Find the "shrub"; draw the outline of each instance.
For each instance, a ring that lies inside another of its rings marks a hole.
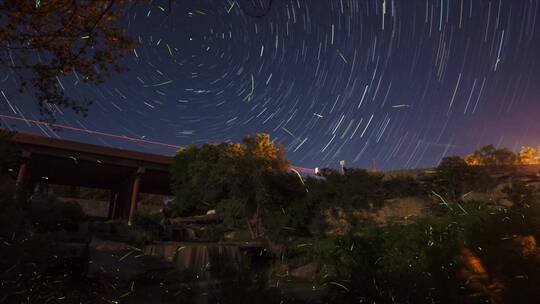
[[[229,229],[241,229],[245,227],[246,223],[245,209],[246,201],[245,199],[237,198],[233,198],[220,201],[217,206],[216,210],[219,215],[223,216],[223,225]]]
[[[141,226],[154,226],[159,225],[161,221],[163,218],[163,214],[162,212],[158,212],[154,213],[137,211],[134,214],[133,220],[133,224]]]
[[[469,191],[486,191],[493,188],[496,185],[495,180],[490,177],[484,168],[468,165],[462,158],[455,156],[453,157],[445,157],[436,169],[436,172],[430,182],[432,190],[453,202],[457,202],[461,200],[462,196]]]
[[[33,224],[37,231],[51,231],[66,230],[71,231],[77,229],[78,223],[86,219],[86,216],[78,203],[74,202],[60,202],[55,197],[46,195],[39,195],[34,197],[30,203],[30,210],[29,215]]]
[[[381,206],[385,196],[385,190],[383,186],[383,175],[369,172],[363,169],[348,169],[344,175],[335,173],[327,174],[325,180],[309,178],[306,183],[310,192],[314,205],[319,205],[322,209],[326,209],[330,207],[340,207],[344,209],[348,209],[352,208],[359,209],[369,209]]]
[[[506,194],[508,199],[517,207],[522,207],[536,203],[540,203],[539,199],[537,195],[535,195],[535,189],[532,187],[519,180],[513,180],[510,185],[505,186],[502,191],[502,192]]]
[[[397,224],[386,226],[367,225],[346,236],[302,239],[289,244],[285,251],[285,257],[290,267],[296,267],[314,262],[333,271],[315,279],[333,285],[339,290],[344,291],[341,302],[414,303],[477,303],[502,299],[506,302],[525,303],[530,299],[539,297],[536,286],[540,283],[540,250],[535,243],[540,234],[540,204],[535,204],[525,208],[496,209],[486,204],[472,202],[464,206],[465,212],[458,209],[447,211],[440,216],[425,216],[405,225]],[[469,272],[470,267],[476,267],[478,273]],[[463,252],[469,252],[470,256],[463,259]],[[524,278],[529,283],[523,286]]]
[[[0,173],[0,237],[8,238],[12,236],[13,233],[18,232],[23,216],[23,211],[19,203],[15,200],[14,196],[15,192],[15,182],[11,178]]]
[[[412,177],[408,176],[397,176],[384,181],[384,185],[385,195],[390,198],[399,197],[418,196],[422,195],[427,193],[426,192],[418,181]]]

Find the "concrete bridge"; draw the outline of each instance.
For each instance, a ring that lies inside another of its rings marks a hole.
[[[31,189],[38,183],[45,183],[107,189],[111,191],[111,195],[108,214],[108,218],[125,218],[131,224],[137,205],[137,199],[139,192],[153,194],[172,195],[170,186],[171,182],[170,166],[173,162],[173,157],[125,150],[83,143],[61,139],[44,137],[26,133],[15,133],[12,139],[20,147],[22,160],[17,177],[17,185],[21,188]]]

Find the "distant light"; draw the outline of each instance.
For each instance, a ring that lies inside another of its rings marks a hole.
[[[314,174],[319,174],[320,172],[319,168],[317,166],[314,171],[316,173]]]

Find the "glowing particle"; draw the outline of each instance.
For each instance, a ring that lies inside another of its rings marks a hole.
[[[156,87],[172,83],[173,81],[174,80],[169,80],[167,81],[155,84],[149,85],[143,85],[143,87]]]
[[[434,191],[432,189],[432,194],[433,194],[440,199],[443,204],[448,207],[451,211],[453,210],[449,204],[445,201],[443,197]]]
[[[294,134],[284,127],[281,127],[281,129],[290,135],[296,138],[296,136]]]
[[[337,52],[340,57],[344,62],[345,63],[347,64],[348,63],[346,59],[342,53],[341,53],[339,49],[336,49]]]
[[[124,260],[126,258],[133,253],[133,251],[129,251],[129,252],[122,256],[119,260],[120,261]]]
[[[251,90],[249,94],[243,99],[246,100],[249,102],[252,98],[254,91],[255,87],[255,83],[254,76],[252,73],[251,78]]]
[[[295,169],[294,168],[290,168],[290,170],[294,172],[299,178],[302,184],[304,185],[306,192],[309,192],[307,187],[302,177],[299,172]]]
[[[335,282],[328,282],[327,284],[335,285],[340,287],[347,291],[348,293],[349,291],[349,289],[343,285],[339,283]]]
[[[229,9],[226,9],[228,14],[230,13],[236,3],[236,1],[233,1]]]
[[[173,55],[170,47],[167,43],[166,46],[168,49],[170,56],[173,57]]]

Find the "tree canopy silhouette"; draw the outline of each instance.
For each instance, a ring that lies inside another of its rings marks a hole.
[[[13,72],[17,88],[21,93],[29,86],[34,87],[40,112],[52,120],[56,107],[70,108],[79,113],[85,113],[91,101],[75,100],[65,95],[61,78],[74,73],[78,82],[100,83],[113,71],[120,71],[119,59],[135,46],[134,41],[126,35],[120,23],[123,11],[140,1],[136,0],[106,0],[87,1],[65,0],[31,1],[7,0],[0,2],[0,46],[3,50],[3,54],[0,58],[0,65]]]

